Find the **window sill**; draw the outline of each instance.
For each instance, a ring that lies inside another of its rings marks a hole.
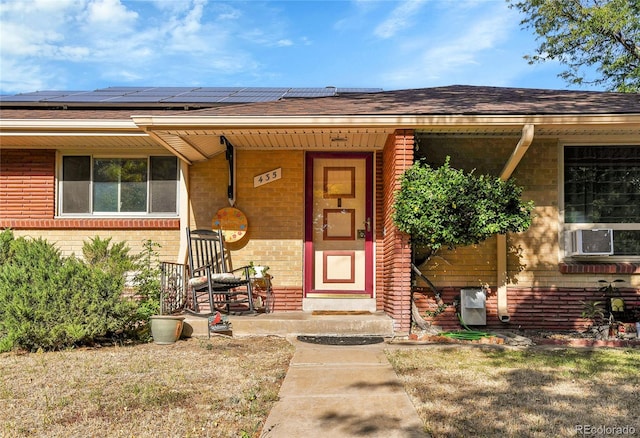
[[[640,275],[640,262],[630,263],[632,262],[609,263],[601,262],[565,262],[559,264],[559,271],[563,274],[621,274]]]

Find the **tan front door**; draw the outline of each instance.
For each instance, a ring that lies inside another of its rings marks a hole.
[[[310,299],[314,298],[328,300],[373,298],[373,159],[371,153],[309,153],[307,157],[306,174],[306,221],[305,244],[305,298]],[[325,301],[321,308],[344,308],[345,301]],[[359,307],[353,304],[349,307]]]

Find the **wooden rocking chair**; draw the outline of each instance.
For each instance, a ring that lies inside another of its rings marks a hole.
[[[253,295],[248,266],[232,269],[224,247],[224,236],[219,232],[208,229],[191,230],[187,228],[189,275],[188,283],[192,293],[192,307],[189,311],[198,315],[207,316],[214,314],[218,311],[243,313],[254,313]]]

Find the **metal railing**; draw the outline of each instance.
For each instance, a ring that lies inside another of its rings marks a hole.
[[[187,265],[183,264],[168,262],[162,262],[161,267],[160,314],[170,314],[177,313],[185,309],[188,305],[187,282]]]

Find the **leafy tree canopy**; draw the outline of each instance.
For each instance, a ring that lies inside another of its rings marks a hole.
[[[608,90],[623,92],[640,92],[640,0],[507,0],[511,7],[517,8],[526,16],[521,23],[526,28],[533,28],[539,42],[535,55],[524,56],[531,64],[554,60],[558,61],[567,66],[567,70],[558,75],[571,84],[588,84],[604,86]],[[600,77],[587,78],[584,66],[596,68]]]
[[[435,169],[422,161],[418,161],[402,175],[401,188],[396,194],[394,221],[400,230],[410,235],[414,244],[429,246],[431,255],[443,246],[451,248],[479,243],[496,234],[525,231],[530,226],[533,202],[521,202],[522,188],[516,185],[512,180],[504,181],[496,177],[485,175],[476,176],[473,172],[466,173],[462,170],[450,168],[448,156],[444,165]]]

